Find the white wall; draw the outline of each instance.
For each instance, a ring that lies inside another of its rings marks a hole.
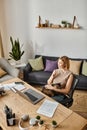
[[[28,58],[34,56],[32,55],[38,53],[36,54],[50,55],[57,56],[66,55],[70,57],[76,57],[87,58],[86,47],[87,49],[87,10],[86,6],[87,4],[87,0],[38,0],[0,0],[0,11],[4,12],[3,13],[3,14],[4,15],[0,14],[0,20],[2,17],[2,22],[0,22],[0,28],[3,42],[6,47],[5,52],[7,58],[10,47],[10,44],[9,37],[13,35],[13,39],[18,37],[20,39],[21,43],[24,43],[24,49],[26,50],[22,60],[27,61]],[[67,20],[71,22],[73,21],[73,16],[77,16],[78,23],[84,28],[79,30],[75,30],[47,29],[39,29],[34,27],[37,26],[38,22],[38,16],[40,15],[44,23],[46,19],[47,19],[55,24],[60,24],[62,19],[63,20]]]
[[[67,55],[70,57],[87,57],[86,49],[87,47],[87,19],[86,14],[87,8],[86,10],[87,1],[85,0],[53,0],[35,0],[37,1],[31,0],[31,8],[32,6],[30,13],[31,11],[31,26],[32,30],[31,33],[32,37],[32,41],[35,45],[36,47],[36,52],[40,54],[49,55],[59,56],[62,55]],[[47,19],[51,22],[55,23],[55,24],[59,23],[60,24],[63,19],[67,20],[71,22],[73,21],[73,16],[77,16],[78,23],[82,26],[83,26],[84,29],[78,30],[70,30],[52,29],[39,29],[35,28],[35,24],[36,26],[38,22],[38,16],[40,15],[44,23],[45,19]]]
[[[20,43],[25,45],[23,45],[23,50],[26,50],[23,57],[23,60],[26,60],[29,53],[29,32],[28,28],[29,24],[28,17],[28,12],[29,0],[26,0],[26,3],[25,0],[0,0],[0,4],[1,8],[0,9],[2,13],[0,16],[3,16],[1,17],[0,18],[2,20],[0,24],[0,28],[2,37],[2,39],[4,46],[5,57],[7,58],[9,56],[9,52],[11,48],[10,37],[11,36],[12,36],[14,40],[18,38],[19,38]],[[2,6],[3,4],[3,8]],[[26,59],[25,58],[26,56]]]

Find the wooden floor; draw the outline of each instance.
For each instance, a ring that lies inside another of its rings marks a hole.
[[[87,91],[77,90],[75,90],[74,93],[73,97],[74,99],[73,105],[68,109],[70,109],[79,114],[85,118],[87,119]],[[41,91],[41,87],[39,86],[35,86],[37,89]]]
[[[87,119],[87,91],[77,90],[75,90],[74,94],[73,98],[74,96],[74,100],[73,105],[69,108],[81,115]]]

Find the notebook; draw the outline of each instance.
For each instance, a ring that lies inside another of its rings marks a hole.
[[[35,104],[42,100],[45,96],[38,92],[37,92],[34,90],[30,88],[22,92],[18,90],[15,88],[14,88],[18,94],[30,102],[34,104]]]

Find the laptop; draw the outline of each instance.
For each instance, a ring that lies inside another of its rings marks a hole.
[[[34,104],[35,104],[42,100],[45,96],[41,94],[38,92],[37,92],[34,90],[30,88],[22,92],[15,88],[14,88],[18,94],[30,102]]]

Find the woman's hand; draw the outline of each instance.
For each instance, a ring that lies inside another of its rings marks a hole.
[[[48,89],[53,90],[53,86],[51,85],[45,85],[45,88]]]

